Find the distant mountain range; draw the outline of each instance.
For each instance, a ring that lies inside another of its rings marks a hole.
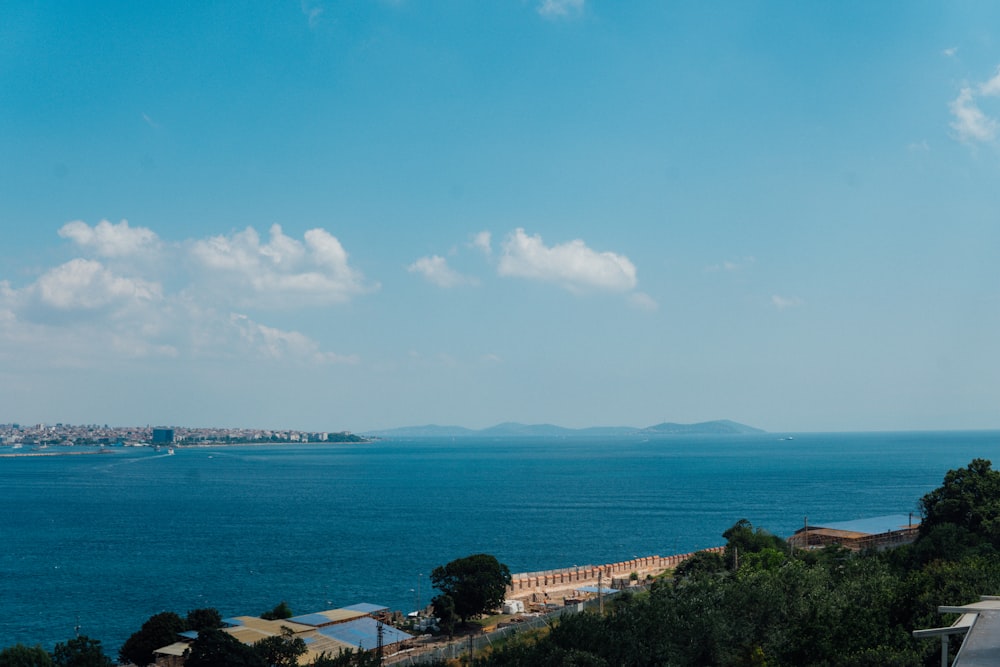
[[[501,437],[529,436],[536,437],[599,437],[640,435],[728,435],[762,433],[767,431],[729,420],[716,420],[691,424],[683,424],[666,422],[644,428],[622,426],[618,427],[593,427],[578,429],[567,428],[549,424],[539,424],[531,425],[509,422],[478,430],[455,426],[428,425],[404,427],[367,432],[363,435],[380,438]]]

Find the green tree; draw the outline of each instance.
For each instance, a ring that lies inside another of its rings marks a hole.
[[[187,613],[186,620],[187,630],[192,630],[196,632],[200,632],[204,630],[221,628],[223,624],[220,612],[214,608],[203,608],[191,610]]]
[[[435,568],[431,574],[432,585],[444,594],[451,597],[454,602],[456,614],[465,622],[471,617],[499,607],[505,598],[507,586],[511,584],[511,575],[508,567],[497,560],[494,556],[486,554],[475,554],[467,557],[454,560],[446,565]]]
[[[53,664],[51,655],[39,646],[30,647],[19,643],[0,651],[0,667],[51,667]]]
[[[282,601],[272,609],[260,615],[260,618],[267,620],[281,620],[291,618],[293,613],[287,602]]]
[[[168,645],[178,640],[178,633],[185,631],[187,626],[184,620],[174,612],[161,612],[150,617],[137,632],[133,633],[125,642],[119,651],[119,662],[124,663],[132,663],[141,667],[153,663],[155,659],[153,652],[157,649]]]
[[[198,633],[198,638],[192,642],[190,653],[185,662],[185,667],[269,667],[252,647],[242,643],[234,637],[218,629],[209,629]]]
[[[53,662],[56,667],[112,667],[112,661],[103,652],[100,640],[92,639],[84,635],[80,635],[63,643],[56,643],[53,653]]]
[[[948,471],[941,486],[922,497],[919,502],[922,515],[920,534],[922,538],[930,536],[937,527],[950,524],[977,537],[981,541],[989,542],[1000,547],[1000,471],[991,470],[991,461],[984,459],[974,459],[967,467]]]
[[[438,621],[438,627],[443,631],[448,633],[449,637],[454,636],[455,616],[456,618],[454,600],[448,595],[442,594],[432,598],[432,604],[433,612]]]
[[[253,644],[254,650],[269,667],[297,667],[299,657],[307,651],[307,647],[303,639],[295,636],[291,629],[282,627],[282,635],[265,638]]]
[[[727,570],[722,554],[715,551],[699,551],[679,564],[674,571],[675,582],[680,583],[687,579],[718,574]]]
[[[746,554],[759,552],[765,549],[772,549],[784,552],[788,551],[786,542],[779,537],[775,536],[764,530],[760,529],[755,530],[751,522],[746,519],[742,519],[721,534],[727,541],[725,549],[725,559],[728,567],[734,567],[737,557],[741,558]]]

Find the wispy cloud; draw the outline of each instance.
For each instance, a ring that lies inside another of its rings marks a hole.
[[[980,106],[980,99],[1000,96],[1000,67],[994,76],[984,83],[962,87],[957,97],[949,104],[949,108],[955,119],[949,124],[955,132],[958,140],[968,144],[993,142],[997,135],[998,123],[996,119],[984,112]]]
[[[585,5],[585,0],[540,0],[537,6],[537,10],[540,15],[547,18],[566,18],[581,14]]]
[[[950,47],[942,50],[942,54],[946,57],[954,57],[958,51],[958,47]]]
[[[234,313],[230,315],[230,322],[239,334],[242,341],[258,354],[277,361],[297,360],[310,363],[329,364],[341,363],[356,364],[361,360],[355,355],[341,355],[322,351],[317,342],[298,332],[284,330],[259,324],[245,315]]]
[[[301,0],[301,8],[302,12],[307,18],[309,27],[314,28],[318,25],[325,10],[322,4],[316,0]]]
[[[581,292],[595,289],[617,291],[630,291],[637,285],[636,268],[627,257],[611,252],[596,252],[579,239],[550,247],[546,246],[539,235],[528,236],[522,228],[518,228],[505,239],[498,269],[500,276],[524,278],[556,283],[573,292]]]
[[[750,268],[756,261],[753,256],[748,256],[737,260],[727,260],[707,266],[705,269],[706,272],[737,272]]]
[[[490,256],[492,252],[492,236],[490,231],[482,231],[474,235],[470,244],[472,247],[477,248],[482,251],[485,255]]]
[[[155,121],[146,113],[142,113],[141,116],[144,121],[149,126],[154,129],[160,129],[160,124]]]
[[[629,295],[628,301],[631,306],[636,309],[651,312],[655,311],[659,309],[659,304],[650,296],[643,292],[635,292]]]
[[[795,297],[790,297],[778,295],[772,295],[771,299],[771,303],[777,310],[785,310],[802,306],[804,302],[801,298]]]
[[[465,276],[451,268],[444,257],[433,255],[419,259],[407,267],[409,272],[421,275],[429,282],[443,288],[451,288],[459,286],[477,284],[476,278]]]

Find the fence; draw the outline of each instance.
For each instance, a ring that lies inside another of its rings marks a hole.
[[[419,665],[437,661],[459,659],[471,653],[473,654],[505,639],[524,632],[544,627],[551,627],[553,622],[561,616],[578,613],[584,609],[595,608],[600,604],[599,598],[591,598],[579,604],[560,608],[546,614],[526,617],[523,622],[497,629],[491,632],[463,639],[429,650],[421,649],[419,653],[415,651],[396,654],[385,659],[385,664],[398,666]],[[629,589],[631,591],[645,590],[646,586],[636,586]]]

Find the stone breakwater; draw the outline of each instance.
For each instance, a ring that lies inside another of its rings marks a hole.
[[[693,552],[663,557],[656,555],[596,566],[592,565],[579,566],[535,572],[512,574],[512,582],[507,591],[507,598],[534,601],[549,600],[568,597],[574,590],[600,584],[604,587],[625,587],[632,581],[631,576],[634,572],[640,582],[650,576],[654,577],[676,567],[681,563],[694,555]],[[702,550],[706,552],[721,552],[725,549],[721,546]]]

